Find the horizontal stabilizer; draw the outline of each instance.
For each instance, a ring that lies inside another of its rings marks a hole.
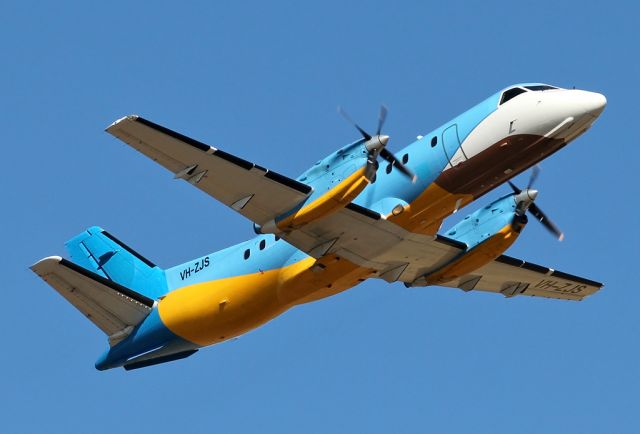
[[[56,290],[98,327],[109,336],[110,346],[114,345],[129,335],[136,325],[143,321],[154,307],[154,300],[88,270],[60,257],[52,256],[41,260],[30,268]]]

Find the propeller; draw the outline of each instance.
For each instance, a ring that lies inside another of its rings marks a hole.
[[[360,132],[365,141],[364,145],[368,152],[367,166],[365,170],[365,175],[369,181],[372,181],[378,169],[378,164],[377,160],[378,156],[385,160],[397,168],[401,173],[409,178],[414,184],[418,177],[389,151],[385,148],[389,140],[389,135],[382,135],[381,132],[387,116],[388,111],[385,105],[381,105],[378,119],[378,123],[375,136],[370,134],[356,123],[349,115],[349,114],[340,107],[338,107],[338,112],[352,125]]]
[[[516,200],[518,203],[518,207],[516,212],[522,215],[527,211],[533,216],[549,231],[560,241],[562,241],[564,237],[563,233],[547,216],[534,202],[539,192],[532,187],[538,176],[540,171],[539,166],[535,166],[530,176],[526,189],[524,190],[519,189],[515,184],[510,181],[508,183],[511,188],[516,195]]]

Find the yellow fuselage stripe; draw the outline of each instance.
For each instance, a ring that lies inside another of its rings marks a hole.
[[[361,280],[371,276],[373,271],[353,264],[330,255],[317,261],[311,257],[279,269],[210,281],[180,288],[170,293],[158,303],[159,314],[164,324],[174,333],[187,340],[203,346],[223,341],[243,334],[261,325],[295,305],[305,303],[336,294],[352,287]],[[320,266],[312,268],[313,264],[325,266],[324,270]]]

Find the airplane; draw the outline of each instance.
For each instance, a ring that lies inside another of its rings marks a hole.
[[[255,238],[164,270],[98,226],[91,227],[65,243],[71,259],[53,256],[42,259],[30,268],[107,335],[109,347],[94,365],[99,371],[119,367],[131,370],[190,357],[201,348],[233,339],[270,321],[295,306],[338,294],[370,278],[403,283],[408,287],[444,286],[470,291],[494,292],[507,297],[530,296],[579,301],[599,290],[604,284],[505,255],[527,224],[529,215],[543,224],[557,238],[564,236],[535,202],[539,192],[533,188],[538,163],[583,134],[601,114],[607,102],[603,94],[536,83],[522,83],[505,88],[405,147],[395,155],[386,148],[390,138],[382,132],[388,109],[381,107],[375,134],[369,133],[340,109],[344,117],[355,126],[362,137],[327,156],[293,179],[135,115],[124,117],[107,126],[106,131],[171,171],[176,179],[182,179],[253,222]],[[440,230],[444,219],[505,182],[513,191],[475,211],[446,231]],[[533,167],[530,183],[522,190],[509,179]]]

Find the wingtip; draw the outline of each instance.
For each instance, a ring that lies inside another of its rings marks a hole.
[[[30,266],[29,268],[33,271],[37,273],[37,270],[47,266],[53,263],[57,263],[61,262],[63,258],[59,256],[49,256],[39,260],[35,263]]]
[[[120,118],[113,122],[105,128],[105,131],[110,132],[111,129],[120,123],[127,120],[132,120],[134,121],[140,117],[139,115],[134,114],[130,115],[124,116]]]

